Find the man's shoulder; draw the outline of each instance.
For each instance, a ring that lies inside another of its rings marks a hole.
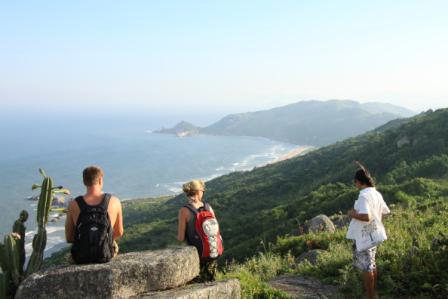
[[[109,206],[113,208],[114,209],[121,209],[121,203],[118,197],[114,195],[111,195],[109,202]]]
[[[72,200],[71,199],[68,205],[69,211],[75,209],[79,209],[79,206],[77,200],[76,202],[76,198]]]

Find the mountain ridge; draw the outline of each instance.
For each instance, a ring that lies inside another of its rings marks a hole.
[[[173,133],[177,134],[180,132],[197,134],[251,136],[267,138],[278,141],[302,145],[323,146],[360,134],[384,124],[391,120],[415,114],[411,110],[390,104],[374,102],[364,103],[348,100],[336,100],[322,101],[310,100],[290,104],[266,110],[233,114],[227,115],[211,125],[201,128],[184,121],[178,124],[174,128],[158,130],[154,133]]]

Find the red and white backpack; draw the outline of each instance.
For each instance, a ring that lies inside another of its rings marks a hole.
[[[183,207],[187,208],[193,215],[187,225],[186,235],[186,239],[189,245],[193,245],[197,248],[201,259],[215,259],[222,255],[224,250],[218,222],[216,218],[212,212],[209,204],[204,203],[204,206],[197,209],[192,205],[188,204]]]

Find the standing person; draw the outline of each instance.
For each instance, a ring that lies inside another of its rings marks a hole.
[[[177,238],[180,242],[186,240],[189,245],[195,246],[198,250],[200,261],[200,270],[199,281],[202,282],[215,280],[217,268],[217,258],[223,253],[222,240],[219,231],[218,223],[214,212],[211,205],[202,201],[205,190],[205,183],[200,180],[193,180],[183,185],[183,189],[189,202],[179,210],[178,223],[178,234]]]
[[[73,261],[78,264],[107,262],[118,253],[118,247],[115,241],[123,235],[122,207],[118,198],[109,194],[103,192],[103,180],[104,174],[102,169],[96,166],[91,166],[84,169],[83,174],[83,181],[86,188],[86,192],[84,196],[80,196],[70,202],[68,209],[65,226],[66,239],[68,243],[73,243],[71,251]]]
[[[361,233],[363,226],[375,219],[382,221],[385,214],[389,214],[390,211],[383,199],[382,195],[375,189],[374,181],[368,171],[363,166],[359,164],[361,167],[355,174],[354,181],[356,188],[360,190],[358,200],[355,201],[354,208],[348,211],[348,215],[353,220],[351,220],[347,234],[347,238],[350,239],[355,240],[357,235]],[[377,271],[375,258],[377,246],[361,251],[357,251],[356,242],[353,246],[353,252],[354,266],[362,271],[363,271],[363,280],[367,295],[369,299],[375,298],[375,285],[377,281]]]

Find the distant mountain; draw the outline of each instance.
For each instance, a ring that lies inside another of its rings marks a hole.
[[[369,103],[361,104],[355,101],[341,100],[332,100],[328,101],[304,101],[268,110],[253,112],[228,115],[210,126],[198,129],[201,134],[219,135],[252,136],[262,137],[285,142],[304,145],[323,146],[360,134],[384,124],[394,119],[411,116],[413,112],[405,108],[389,104],[379,103]],[[170,132],[164,129],[163,133]]]
[[[394,114],[399,115],[402,117],[410,117],[416,114],[412,111],[406,108],[387,103],[373,102],[368,102],[370,103],[365,103],[361,104],[361,107],[368,112],[377,114],[378,113],[390,113]]]
[[[154,131],[154,133],[171,134],[175,134],[179,136],[184,136],[196,134],[198,133],[200,128],[190,123],[185,121],[182,121],[176,125],[172,128],[166,129],[164,128],[160,130]]]

